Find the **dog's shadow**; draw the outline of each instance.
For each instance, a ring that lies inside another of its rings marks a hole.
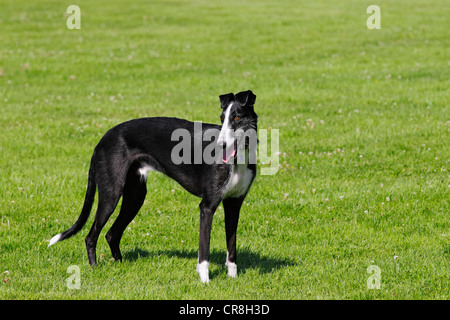
[[[244,273],[248,270],[257,270],[260,274],[267,273],[282,268],[299,264],[293,260],[276,258],[265,256],[253,251],[248,248],[240,248],[237,253],[238,255],[238,269],[240,273]],[[182,250],[174,249],[151,251],[151,252],[136,247],[128,252],[125,252],[123,257],[125,261],[135,261],[138,259],[155,257],[163,255],[170,257],[176,257],[184,259],[190,259],[197,260],[198,256],[198,252],[194,250]],[[213,249],[210,254],[210,264],[216,264],[225,268],[226,252]]]

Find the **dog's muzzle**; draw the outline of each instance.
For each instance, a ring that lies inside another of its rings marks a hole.
[[[227,163],[229,162],[231,158],[235,157],[237,153],[237,139],[236,139],[233,144],[232,146],[228,147],[225,146],[223,149],[222,159],[223,163]]]

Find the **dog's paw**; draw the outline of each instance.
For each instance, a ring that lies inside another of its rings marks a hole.
[[[196,270],[200,277],[201,282],[204,283],[209,283],[209,262],[205,261],[202,261],[204,262],[198,264]]]
[[[237,265],[236,263],[228,262],[228,261],[224,264],[227,266],[228,270],[228,276],[233,277],[231,278],[236,278],[237,276]]]

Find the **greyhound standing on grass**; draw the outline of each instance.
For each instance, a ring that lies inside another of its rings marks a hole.
[[[120,197],[124,197],[119,215],[105,236],[115,260],[123,260],[119,247],[123,232],[139,211],[147,194],[146,181],[148,171],[159,171],[174,179],[189,192],[201,198],[200,206],[200,229],[197,271],[203,283],[209,282],[210,233],[214,213],[219,204],[224,203],[227,250],[226,266],[230,277],[237,277],[236,252],[236,233],[241,205],[249,190],[256,175],[256,144],[245,138],[244,132],[253,132],[256,138],[257,116],[254,111],[255,95],[249,90],[235,95],[231,93],[220,96],[222,126],[211,124],[202,124],[202,136],[209,130],[216,130],[218,134],[215,144],[218,162],[195,161],[195,123],[183,119],[161,117],[136,119],[115,126],[106,133],[95,148],[90,165],[87,189],[84,203],[80,216],[73,226],[52,238],[48,246],[68,238],[80,231],[88,219],[98,188],[98,206],[94,222],[85,240],[89,262],[92,266],[96,266],[96,245],[100,232],[115,209]],[[177,144],[173,139],[173,132],[180,129],[189,132],[191,138],[190,161],[173,162],[173,151]],[[202,139],[202,152],[208,144]],[[233,161],[239,159],[243,161]]]

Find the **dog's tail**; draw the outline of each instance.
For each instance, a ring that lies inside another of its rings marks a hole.
[[[86,222],[90,214],[94,200],[96,191],[95,172],[94,167],[94,163],[95,151],[91,161],[88,178],[88,184],[83,207],[80,215],[78,219],[72,227],[61,233],[54,236],[50,241],[48,247],[58,242],[68,238],[74,235],[79,232]]]

